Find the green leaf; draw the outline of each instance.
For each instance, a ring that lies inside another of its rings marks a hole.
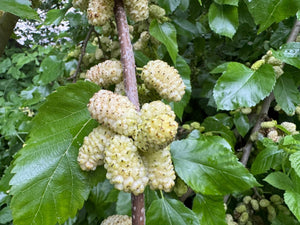
[[[40,72],[42,72],[39,82],[40,84],[45,85],[63,75],[64,64],[63,63],[57,56],[53,55],[47,57],[41,62]]]
[[[66,9],[52,9],[47,12],[47,16],[44,22],[44,25],[59,25],[64,18],[65,15],[67,11]]]
[[[227,70],[228,64],[231,62],[226,62],[222,64],[221,64],[215,68],[211,71],[209,72],[212,74],[216,74],[225,72]]]
[[[210,27],[215,33],[232,38],[236,32],[237,29],[239,24],[238,15],[238,11],[237,7],[229,5],[221,5],[213,3],[210,5],[208,17],[209,19],[209,25]]]
[[[191,90],[190,77],[191,71],[188,64],[186,62],[183,57],[179,56],[178,56],[176,60],[176,65],[175,67],[178,71],[186,87],[184,96],[183,97],[181,101],[177,102],[170,102],[169,104],[172,108],[178,118],[181,120],[185,108],[189,102],[191,94]]]
[[[274,89],[274,94],[276,101],[278,104],[286,114],[292,116],[295,112],[296,106],[300,104],[300,93],[292,77],[288,76],[285,74],[278,78]]]
[[[247,4],[247,5],[250,12],[254,19],[256,24],[260,25],[258,32],[259,33],[265,30],[266,29],[275,22],[279,22],[291,16],[294,16],[296,13],[300,8],[300,1],[298,0],[263,0],[265,1],[259,0],[248,0],[244,2]]]
[[[174,64],[176,64],[176,60],[178,52],[178,48],[176,34],[176,29],[172,23],[167,22],[160,24],[157,20],[153,20],[150,25],[149,30],[150,34],[165,45]]]
[[[130,193],[126,193],[122,191],[121,190],[118,196],[118,199],[116,203],[116,213],[120,215],[127,215],[131,216],[131,195]]]
[[[193,201],[193,206],[192,208],[198,217],[200,221],[200,224],[211,225],[217,225],[215,224],[222,225],[228,225],[225,221],[225,215],[224,200],[223,196],[206,196],[198,194],[197,193]]]
[[[281,46],[279,50],[275,51],[276,50],[272,50],[273,55],[277,58],[288,64],[292,65],[300,69],[300,42],[291,42]]]
[[[291,163],[292,168],[293,168],[298,176],[300,176],[300,151],[298,151],[290,155],[289,159]]]
[[[239,0],[214,0],[215,3],[222,5],[229,5],[238,6]]]
[[[134,55],[136,63],[136,64],[138,67],[142,67],[147,64],[150,60],[150,58],[146,56],[143,52],[139,51],[134,51]]]
[[[293,190],[293,184],[291,180],[288,175],[285,174],[281,172],[272,172],[274,173],[270,173],[264,180],[273,186],[279,189],[284,190]]]
[[[63,87],[59,87],[56,92],[48,96],[46,102],[40,107],[39,112],[34,119],[31,132],[24,148],[19,151],[16,155],[12,172],[15,174],[9,183],[12,187],[10,193],[12,196],[11,207],[15,225],[22,225],[35,224],[52,225],[57,223],[62,223],[70,217],[74,217],[78,209],[82,208],[84,202],[87,198],[90,190],[88,179],[93,173],[82,172],[77,161],[78,150],[84,139],[97,124],[91,117],[86,106],[92,96],[99,88],[98,86],[89,82],[80,82]]]
[[[33,19],[39,20],[39,17],[36,11],[30,7],[31,3],[29,0],[0,0],[0,10],[2,10],[6,12],[9,12],[13,14],[22,18]]]
[[[287,190],[284,195],[284,198],[285,202],[289,208],[299,221],[300,219],[300,200],[299,202],[300,196],[300,178],[293,170],[291,173],[291,178],[294,188],[294,190]]]
[[[226,72],[224,72],[218,80],[214,88],[213,93],[218,109],[228,110],[232,110],[243,107],[251,107],[257,104],[261,100],[268,96],[272,90],[274,86],[276,81],[275,74],[271,65],[266,64],[260,67],[258,70],[254,71],[250,69],[242,64],[234,62],[228,64]]]
[[[300,11],[299,9],[296,15],[298,20],[300,20]]]
[[[5,59],[0,62],[0,73],[4,73],[5,72],[11,67],[12,63],[10,59],[8,58]]]
[[[257,174],[261,174],[266,172],[272,168],[274,169],[280,166],[281,166],[283,157],[285,153],[282,149],[278,149],[278,147],[276,146],[271,146],[259,152],[251,166],[251,173],[255,175]]]
[[[146,222],[147,225],[159,224],[168,225],[200,225],[200,224],[197,217],[194,212],[189,209],[181,202],[177,200],[173,199],[167,199],[163,198],[165,199],[161,199],[153,201],[148,210],[146,216],[147,219]]]
[[[180,5],[181,1],[182,0],[158,0],[158,4],[165,9],[168,13],[171,12],[172,12]]]
[[[0,222],[1,224],[5,224],[11,222],[13,220],[11,212],[11,208],[10,210],[9,206],[4,206],[6,207],[1,208],[0,213]]]
[[[198,138],[194,136],[199,134],[199,132],[193,131],[186,140],[174,141],[171,145],[171,153],[176,172],[184,182],[190,186],[194,191],[199,192],[205,195],[223,195],[231,193],[244,191],[258,184],[255,179],[239,161],[232,151],[222,144],[223,140],[221,137],[215,136],[206,136],[208,137],[201,136]]]
[[[222,136],[231,146],[233,148],[234,148],[236,141],[234,133],[228,128],[224,125],[219,122],[216,118],[211,117],[207,117],[203,122],[201,125],[205,127],[205,131],[208,132],[212,132],[213,134],[217,134]]]
[[[247,134],[250,128],[249,120],[247,115],[246,115],[241,112],[238,112],[234,114],[234,118],[233,120],[236,127],[240,135],[243,137]]]

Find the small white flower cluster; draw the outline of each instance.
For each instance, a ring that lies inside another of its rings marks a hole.
[[[132,221],[131,217],[130,217],[126,215],[114,215],[110,216],[104,220],[102,222],[100,225],[132,225]]]
[[[169,66],[166,62],[159,60],[153,60],[155,61],[150,61],[144,66],[141,74],[141,78],[144,82],[147,88],[154,89],[158,92],[161,97],[169,101],[180,101],[185,93],[185,86],[177,70],[173,67]]]

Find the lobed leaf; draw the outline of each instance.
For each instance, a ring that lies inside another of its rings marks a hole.
[[[232,110],[243,107],[251,107],[255,105],[260,101],[266,97],[272,90],[274,86],[276,81],[275,74],[271,65],[266,65],[261,66],[258,70],[254,71],[250,69],[242,64],[234,62],[228,64],[226,72],[224,72],[218,80],[214,88],[213,93],[218,109],[228,110]]]
[[[82,142],[84,137],[98,124],[91,118],[86,106],[91,96],[99,89],[98,86],[89,82],[79,82],[58,88],[56,92],[48,96],[46,102],[40,107],[39,112],[33,121],[33,127],[23,149],[18,152],[15,158],[13,170],[14,175],[10,182],[12,186],[10,194],[12,195],[11,207],[14,220],[14,224],[19,225],[41,224],[46,225],[50,225],[58,223],[62,223],[70,217],[74,217],[78,209],[82,207],[85,200],[87,199],[90,189],[88,180],[89,173],[82,172],[77,162],[78,149]]]
[[[176,141],[171,144],[171,150],[172,160],[174,164],[175,170],[179,177],[195,191],[207,195],[223,195],[231,193],[244,191],[254,186],[259,185],[255,179],[243,165],[238,160],[232,151],[228,147],[224,145],[224,139],[218,136],[208,136],[206,137],[202,136],[198,137],[200,132],[194,131],[188,137],[187,139]]]

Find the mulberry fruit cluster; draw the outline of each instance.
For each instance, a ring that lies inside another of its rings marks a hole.
[[[95,170],[98,165],[103,165],[104,163],[104,152],[106,147],[109,146],[110,140],[114,135],[114,133],[112,132],[107,128],[103,126],[99,126],[96,128],[94,128],[92,132],[86,137],[84,139],[83,145],[80,147],[78,157],[77,159],[80,166],[82,170]]]
[[[124,4],[128,12],[131,19],[135,22],[146,20],[148,18],[149,14],[148,0],[124,0]]]
[[[107,60],[94,66],[89,69],[86,74],[86,79],[97,84],[102,87],[108,87],[108,86],[113,84],[117,84],[121,82],[123,78],[123,74],[122,65],[120,61]]]
[[[141,154],[144,163],[146,168],[149,181],[150,188],[154,190],[163,190],[166,192],[170,192],[173,187],[175,184],[175,178],[176,178],[173,165],[171,159],[170,148],[168,145],[167,147],[160,151],[150,152],[152,151],[145,152]]]
[[[115,94],[113,92],[106,90],[101,90],[95,94],[90,100],[88,107],[92,117],[97,120],[101,124],[107,126],[115,132],[122,135],[131,136],[136,132],[138,123],[140,118],[136,109],[134,105],[130,101],[127,97]]]
[[[101,225],[132,225],[132,221],[131,217],[130,217],[126,215],[114,215],[110,216],[104,220],[102,221]]]
[[[157,151],[163,149],[173,141],[177,132],[178,125],[175,119],[175,115],[170,106],[165,104],[160,101],[156,101],[144,104],[141,110],[141,121],[138,126],[137,132],[135,133],[133,137],[135,141],[135,145],[140,149],[144,151],[148,151],[150,150]]]
[[[160,60],[153,60],[155,61],[150,61],[144,66],[141,74],[141,78],[144,82],[147,88],[154,89],[159,93],[161,97],[169,101],[180,101],[185,93],[185,86],[178,72],[175,68],[168,65],[167,63]]]
[[[136,147],[133,143],[131,138],[120,135],[115,135],[111,141],[110,146],[106,149],[105,153],[104,166],[107,170],[106,176],[113,185],[114,183],[116,189],[123,190],[126,192],[131,192],[137,195],[143,192],[148,182],[148,178],[146,174],[146,170]]]
[[[98,26],[102,26],[109,21],[109,19],[113,17],[114,1],[110,0],[90,0],[89,3],[87,11],[88,19],[88,20],[91,25]]]

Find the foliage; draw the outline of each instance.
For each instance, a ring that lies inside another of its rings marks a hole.
[[[142,32],[147,31],[151,35],[144,48],[135,49],[136,66],[143,67],[150,60],[160,59],[175,67],[182,77],[186,86],[186,93],[180,102],[165,102],[173,108],[180,126],[177,138],[171,145],[172,160],[178,177],[174,191],[167,193],[154,191],[147,187],[145,191],[146,224],[227,224],[229,213],[240,225],[242,219],[237,207],[245,196],[250,195],[252,199],[258,201],[277,194],[283,199],[281,203],[289,208],[286,214],[276,211],[276,218],[270,217],[267,210],[251,211],[248,220],[254,223],[259,220],[261,224],[300,224],[300,185],[300,136],[296,129],[285,126],[283,122],[291,122],[299,126],[300,112],[299,74],[300,70],[299,51],[299,42],[285,43],[300,10],[300,3],[296,0],[239,0],[190,0],[158,0],[152,2],[164,9],[167,14],[157,17],[151,15],[148,20],[136,23],[130,20],[132,42],[137,44]],[[97,224],[110,215],[117,214],[131,215],[130,194],[114,189],[105,176],[104,166],[93,172],[82,172],[77,162],[77,155],[84,138],[97,124],[88,113],[86,105],[93,94],[99,90],[98,86],[82,79],[87,69],[96,64],[110,58],[119,59],[118,38],[115,23],[111,22],[108,26],[90,28],[85,14],[72,7],[71,2],[49,0],[42,3],[39,7],[47,12],[46,18],[41,18],[43,25],[58,27],[63,21],[69,24],[66,30],[57,34],[49,32],[44,45],[37,44],[44,38],[42,33],[37,34],[32,42],[28,39],[22,47],[15,40],[11,41],[0,61],[0,224]],[[29,0],[15,1],[0,0],[0,9],[28,19],[39,19],[35,10],[31,9]],[[263,116],[265,121],[277,120],[276,124],[261,128],[253,134],[252,129],[259,121],[265,97],[275,94],[268,114]],[[246,169],[240,161],[243,157],[243,150],[250,142],[252,148]],[[265,59],[271,55],[275,57],[275,65]],[[81,55],[85,43],[85,54]],[[279,76],[278,67],[283,71]],[[93,34],[87,36],[89,29]],[[179,187],[179,177],[182,183]],[[224,196],[226,205],[224,209]]]

